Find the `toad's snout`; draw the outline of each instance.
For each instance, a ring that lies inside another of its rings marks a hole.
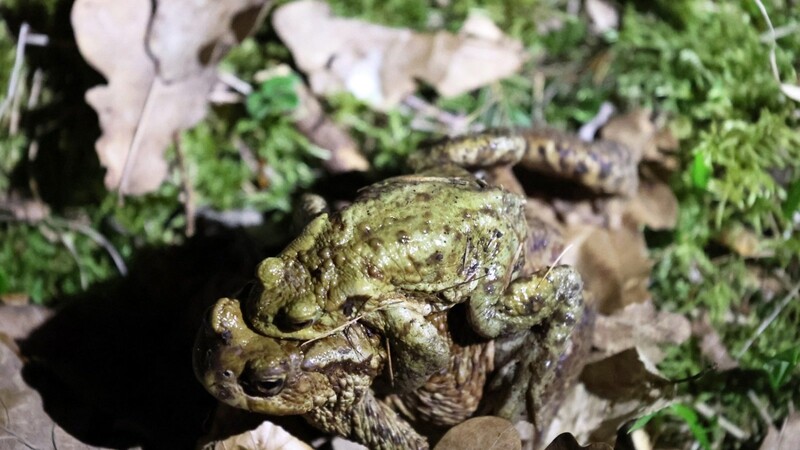
[[[299,367],[304,358],[298,342],[267,337],[254,332],[243,319],[239,301],[234,299],[222,298],[211,308],[197,336],[193,356],[194,373],[206,390],[219,400],[232,406],[262,413],[281,415],[306,413],[315,406],[315,394],[330,397],[330,391],[322,375],[304,373]]]

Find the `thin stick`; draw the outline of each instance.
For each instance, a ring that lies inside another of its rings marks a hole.
[[[387,354],[387,360],[390,380],[390,384],[393,388],[394,386],[394,381],[392,361],[391,352],[391,347],[390,347],[388,338],[385,338],[385,343]]]
[[[28,22],[22,22],[20,29],[16,49],[15,60],[8,86],[6,97],[0,105],[0,120],[4,116],[8,107],[16,95],[16,90],[19,80],[20,73],[22,69],[23,60],[29,28]]]
[[[64,246],[72,256],[78,268],[81,289],[86,290],[88,286],[88,281],[82,264],[76,249],[73,241],[66,236],[63,232],[56,231],[57,236]]]
[[[119,183],[117,188],[118,192],[118,203],[121,205],[123,201],[123,196],[137,155],[141,146],[141,142],[143,138],[143,120],[147,117],[153,102],[154,95],[153,94],[156,88],[157,79],[154,77],[151,81],[136,127],[129,146]]]
[[[90,227],[80,223],[58,219],[53,219],[54,223],[62,225],[68,228],[81,233],[88,237],[106,250],[109,254],[117,269],[122,276],[126,276],[128,271],[124,260],[110,241],[101,234]]]
[[[573,244],[571,243],[565,247],[553,262],[548,268],[548,269],[542,278],[537,285],[536,289],[538,289],[542,281],[547,278],[547,277],[555,266],[556,266],[566,253],[572,248]]]
[[[777,43],[775,31],[768,13],[765,6],[761,0],[754,0],[754,2],[760,11],[768,26],[770,39],[770,54],[769,56],[771,68],[775,79],[780,83],[781,81],[776,59],[776,51]]]
[[[755,341],[771,324],[778,316],[781,312],[792,300],[796,300],[796,296],[800,290],[800,283],[797,283],[785,298],[784,297],[769,316],[763,321],[754,334],[745,344],[740,351],[736,354],[735,359],[738,361],[749,349]]]
[[[767,426],[773,426],[773,421],[767,412],[765,405],[761,401],[752,390],[748,390],[747,395],[750,400],[756,408],[761,418]]]
[[[396,301],[382,305],[371,311],[361,314],[339,326],[320,336],[306,341],[300,344],[302,346],[312,343],[316,341],[333,335],[359,321],[368,314],[376,312],[387,308],[394,305],[401,303],[400,301]]]
[[[778,47],[777,41],[778,37],[765,6],[761,0],[754,0],[754,1],[762,15],[769,29],[769,43],[770,47],[769,58],[770,64],[774,78],[778,83],[782,93],[791,99],[796,101],[800,101],[800,86],[784,83],[782,82],[776,58],[776,51]]]
[[[748,433],[714,410],[708,405],[702,402],[698,402],[694,404],[694,408],[702,415],[707,418],[716,418],[719,425],[731,435],[739,440],[743,440],[749,437]]]

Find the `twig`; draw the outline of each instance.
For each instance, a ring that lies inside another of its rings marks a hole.
[[[101,234],[90,227],[80,223],[59,219],[52,219],[55,224],[61,225],[85,235],[105,249],[112,259],[117,269],[122,276],[126,276],[128,272],[127,267],[124,260],[114,246]]]
[[[766,330],[782,311],[792,300],[796,300],[796,296],[800,290],[800,282],[793,287],[786,297],[783,298],[770,315],[763,321],[754,334],[744,345],[740,351],[736,354],[735,359],[738,361],[749,349],[758,337]]]
[[[571,243],[565,247],[553,262],[548,268],[548,269],[538,284],[537,282],[536,290],[538,290],[542,282],[545,280],[552,270],[569,250],[572,248],[573,244]]]
[[[589,142],[593,141],[598,130],[607,123],[614,113],[616,109],[612,103],[608,102],[603,102],[594,117],[588,122],[581,126],[578,132],[579,138],[585,142]]]
[[[38,105],[38,101],[42,90],[44,75],[43,77],[44,72],[38,67],[34,72],[33,78],[31,83],[31,87],[27,104],[26,106],[29,110],[34,108]]]
[[[775,79],[778,83],[784,95],[796,101],[800,101],[800,87],[795,85],[783,83],[780,74],[776,58],[776,51],[778,46],[777,41],[778,37],[775,29],[772,24],[770,17],[765,6],[761,0],[753,0],[761,13],[766,23],[769,30],[769,43],[770,47],[769,58],[771,68]]]
[[[196,222],[196,207],[194,194],[185,160],[185,154],[183,150],[182,141],[179,133],[175,133],[173,139],[175,146],[176,157],[181,175],[181,183],[184,196],[184,205],[186,220],[186,236],[191,237],[194,235]]]
[[[56,231],[57,236],[64,246],[72,256],[78,268],[81,289],[86,290],[88,286],[88,281],[75,246],[73,240],[68,238],[66,234]]]
[[[6,97],[0,105],[0,120],[4,116],[9,105],[12,103],[13,99],[16,95],[16,89],[18,84],[24,58],[24,53],[27,39],[27,35],[30,27],[27,22],[23,22],[20,27],[17,44],[14,64],[9,81]]]
[[[409,95],[403,99],[403,104],[412,110],[424,116],[432,117],[437,122],[445,126],[449,134],[459,134],[469,130],[469,125],[472,120],[469,116],[460,115],[456,115],[441,109],[427,102],[423,99],[414,95]]]
[[[8,107],[12,104],[13,100],[16,96],[16,92],[24,59],[25,49],[27,45],[44,46],[48,45],[49,39],[46,35],[33,33],[29,33],[30,27],[27,22],[23,22],[20,27],[16,49],[15,59],[8,85],[6,97],[0,104],[0,120],[5,115]]]
[[[333,335],[357,322],[367,315],[387,308],[394,305],[401,303],[401,301],[395,301],[382,305],[368,312],[358,315],[354,318],[343,324],[327,332],[320,336],[306,341],[300,344],[302,346],[307,345],[316,341]]]
[[[119,183],[118,184],[118,203],[122,205],[123,197],[134,162],[139,150],[143,138],[142,125],[143,120],[148,116],[149,111],[152,106],[154,97],[153,92],[155,91],[158,79],[154,77],[151,81],[147,93],[134,133],[129,146]]]
[[[761,418],[767,426],[773,426],[773,420],[769,415],[767,411],[765,406],[752,390],[748,390],[747,395],[750,400],[756,408]]]
[[[749,437],[749,434],[734,424],[722,415],[714,410],[708,405],[703,402],[698,402],[693,405],[700,414],[709,419],[716,418],[719,425],[731,435],[739,440],[743,440]]]
[[[343,324],[318,337],[305,341],[300,344],[301,347],[307,345],[316,341],[330,336],[337,333],[342,330],[347,328],[361,319],[365,315],[359,315]]]
[[[247,96],[253,92],[253,88],[250,84],[231,73],[225,72],[219,72],[218,75],[218,80],[222,83],[236,91],[241,94]]]
[[[387,360],[389,373],[390,383],[391,386],[394,387],[394,381],[392,361],[391,353],[391,349],[388,338],[385,338],[385,343],[387,354]]]

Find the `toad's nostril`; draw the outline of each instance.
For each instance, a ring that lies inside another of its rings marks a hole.
[[[259,376],[254,370],[246,370],[239,379],[239,381],[247,395],[258,397],[271,397],[279,394],[283,389],[285,385],[285,375],[269,376],[265,377]]]

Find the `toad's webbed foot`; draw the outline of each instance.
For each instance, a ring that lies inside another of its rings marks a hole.
[[[488,338],[494,338],[503,334],[513,333],[526,330],[545,321],[554,321],[553,317],[563,312],[565,324],[564,332],[568,335],[574,322],[579,318],[583,307],[583,282],[577,271],[572,266],[563,265],[542,269],[529,276],[520,278],[512,282],[503,294],[482,289],[473,294],[468,303],[469,318],[476,332]]]
[[[623,145],[612,141],[585,142],[561,132],[545,129],[527,130],[491,130],[480,133],[452,138],[413,154],[409,159],[410,166],[417,171],[453,164],[470,169],[519,164],[530,169],[578,182],[588,188],[601,193],[630,195],[635,192],[638,184],[637,170],[640,155]]]

